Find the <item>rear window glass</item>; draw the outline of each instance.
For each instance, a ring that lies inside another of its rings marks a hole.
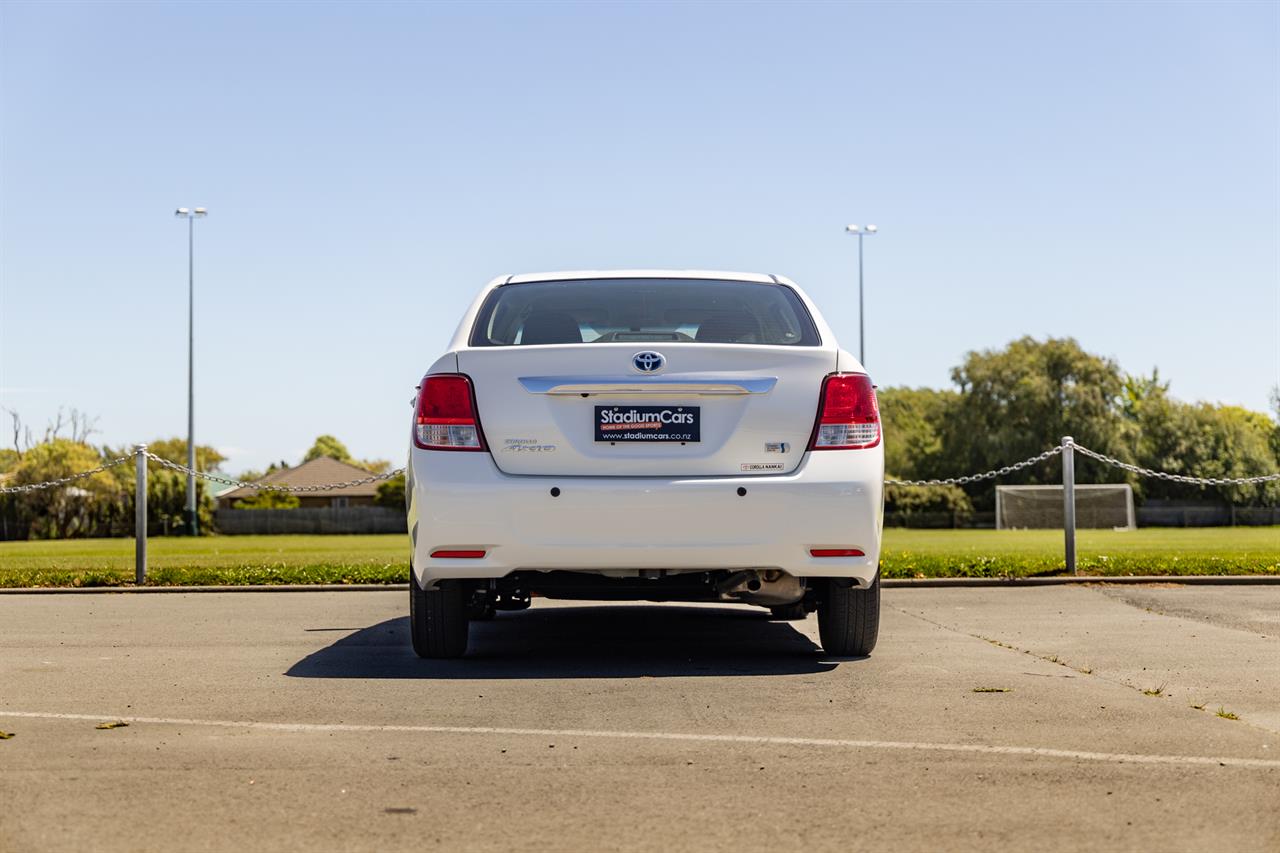
[[[492,291],[479,312],[471,338],[471,346],[505,346],[551,344],[626,342],[698,342],[814,346],[821,344],[815,326],[795,291],[784,285],[721,280],[681,279],[603,279],[520,283],[500,286]]]

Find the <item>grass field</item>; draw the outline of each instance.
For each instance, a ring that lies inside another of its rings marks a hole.
[[[360,583],[392,583],[406,581],[408,542],[404,535],[363,536],[232,536],[198,538],[153,538],[149,544],[149,582],[160,585]],[[1280,574],[1280,527],[1186,529],[1148,528],[1130,532],[1080,531],[1078,538],[1078,562],[1081,573],[1100,575]],[[885,533],[882,569],[884,577],[1009,577],[1054,574],[1063,572],[1062,535],[1059,531],[924,530],[888,529]],[[129,539],[27,542],[0,542],[0,586],[95,586],[133,583],[133,541]]]
[[[1091,530],[1077,531],[1077,563],[1080,574],[1109,575],[1280,574],[1280,527],[1236,527],[1232,528],[1145,528],[1132,531]],[[1055,574],[1064,572],[1062,531],[928,530],[886,529],[882,554],[882,572],[885,577],[980,577]]]

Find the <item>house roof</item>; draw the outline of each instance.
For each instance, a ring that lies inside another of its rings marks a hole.
[[[276,470],[263,477],[259,482],[293,486],[312,486],[351,481],[371,477],[371,471],[328,457],[321,457],[292,468]],[[332,496],[375,496],[379,483],[374,482],[323,491],[314,494]],[[219,500],[248,498],[256,495],[260,490],[246,487],[239,487],[218,495]]]

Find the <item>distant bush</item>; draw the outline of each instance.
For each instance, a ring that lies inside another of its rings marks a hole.
[[[401,473],[390,479],[379,484],[374,501],[374,505],[402,510],[406,508],[406,484],[405,475]]]
[[[296,494],[273,490],[262,490],[252,497],[236,500],[233,504],[233,509],[257,510],[262,509],[294,509],[300,507],[300,500]]]
[[[973,511],[972,503],[962,488],[954,485],[907,486],[885,485],[885,511],[904,514],[946,512],[959,513],[969,513]],[[887,475],[886,479],[900,479],[893,475]]]

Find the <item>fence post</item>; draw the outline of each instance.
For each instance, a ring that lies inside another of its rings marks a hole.
[[[1065,562],[1067,571],[1073,575],[1077,574],[1075,541],[1076,523],[1074,484],[1074,465],[1073,438],[1065,435],[1062,439],[1062,466],[1064,510]]]
[[[135,505],[135,584],[141,586],[146,583],[147,555],[147,466],[146,444],[138,444],[134,449],[136,468]]]

